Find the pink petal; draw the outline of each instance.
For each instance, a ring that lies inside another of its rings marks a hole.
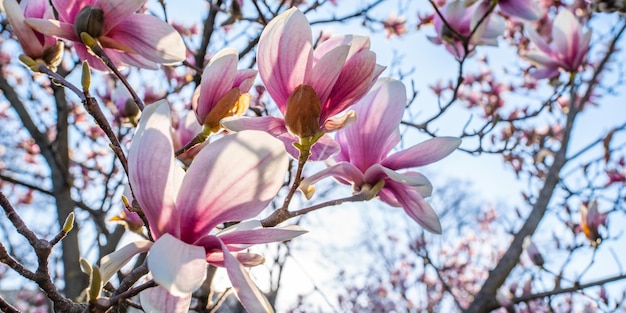
[[[320,100],[321,103],[325,103],[333,88],[340,74],[349,51],[350,47],[346,45],[341,45],[329,51],[318,60],[315,64],[306,80],[306,84],[311,86],[315,91],[317,96]]]
[[[166,64],[171,64],[184,61],[186,57],[186,48],[181,36],[172,26],[151,15],[143,14],[135,14],[132,18],[122,21],[105,35],[131,48],[137,53],[149,60],[157,63]]]
[[[104,28],[104,34],[108,33],[108,32],[122,21],[136,18],[135,14],[147,0],[95,0],[94,6],[103,10],[105,23]]]
[[[335,155],[340,151],[340,147],[338,143],[325,133],[313,146],[311,149],[311,154],[309,157],[309,161],[322,161],[327,159]],[[292,143],[287,149],[287,151],[292,157],[297,158],[299,153]]]
[[[450,137],[437,137],[425,141],[405,150],[396,153],[386,158],[381,164],[386,167],[393,170],[403,169],[417,167],[429,164],[440,160],[456,150],[461,143],[460,138]]]
[[[507,15],[512,16],[518,17],[530,21],[534,21],[540,18],[542,13],[541,7],[539,5],[536,0],[500,0],[498,4],[501,10]]]
[[[344,162],[340,162],[338,163],[316,173],[316,174],[306,177],[300,184],[299,188],[309,200],[313,194],[314,190],[313,185],[324,178],[329,177],[333,177],[343,184],[352,184],[356,186],[360,186],[364,184],[364,174],[352,164]]]
[[[578,21],[571,11],[570,11],[565,8],[559,12],[553,22],[552,29],[553,45],[558,52],[570,60],[574,53],[574,52],[578,47],[577,43],[579,42],[580,38],[581,27]]]
[[[304,15],[294,7],[275,17],[265,28],[260,38],[257,50],[257,61],[260,76],[266,87],[268,92],[284,115],[286,107],[286,101],[296,87],[304,83],[305,78],[312,67],[312,35],[309,23]]]
[[[401,174],[389,169],[380,166],[380,170],[384,172],[387,177],[386,178],[405,185],[416,191],[420,195],[423,197],[429,197],[432,193],[432,185],[428,179],[423,175],[419,173],[415,172],[406,172]],[[369,179],[369,175],[378,175],[375,173],[371,173],[368,171],[365,175],[367,181],[374,181]],[[375,167],[371,168],[374,169]]]
[[[376,57],[375,53],[367,50],[358,53],[347,60],[327,101],[322,104],[322,114],[319,121],[323,121],[326,119],[342,112],[348,107],[365,95],[375,81]]]
[[[249,69],[241,69],[236,72],[235,78],[233,82],[233,87],[239,87],[241,93],[247,93],[250,89],[254,83],[256,76],[258,72],[257,70]]]
[[[229,221],[239,221],[255,217],[272,200],[282,185],[287,167],[287,159],[282,143],[266,133],[255,131],[244,131],[225,137],[208,145],[200,151],[186,173],[177,201],[181,222],[182,240],[192,242],[207,234],[218,224]]]
[[[24,13],[16,0],[0,0],[0,6],[3,6],[8,19],[24,51],[24,53],[32,58],[37,58],[41,56],[43,52],[43,47],[33,29],[26,24],[24,16]]]
[[[160,286],[150,288],[143,291],[139,294],[142,307],[145,312],[164,313],[184,313],[188,312],[191,301],[192,294],[190,293],[180,297],[173,296],[164,288]]]
[[[175,162],[173,144],[171,136],[171,121],[169,104],[164,100],[146,106],[144,110],[130,148],[128,156],[129,180],[134,194],[149,222],[153,235],[157,238],[164,233],[178,234],[178,213],[174,202],[176,198],[184,172]]]
[[[406,213],[426,230],[433,233],[440,234],[442,231],[438,216],[429,204],[416,191],[405,185],[397,182],[387,181],[384,188],[392,193],[395,197],[398,203],[400,203]]]
[[[151,241],[143,240],[139,240],[131,243],[118,250],[103,257],[100,261],[100,270],[103,282],[108,282],[114,274],[118,271],[129,261],[136,255],[140,253],[146,252],[152,247],[153,243]]]
[[[216,104],[226,93],[232,89],[237,70],[238,59],[238,53],[233,47],[220,50],[216,55],[212,57],[209,63],[205,68],[202,75],[199,96],[197,102],[193,101],[192,103],[196,112],[197,119],[200,124],[204,124],[206,117]]]
[[[294,238],[308,232],[304,229],[296,225],[290,225],[290,226],[270,228],[260,228],[245,230],[234,231],[223,234],[218,234],[218,237],[226,244],[261,244],[286,241]]]
[[[148,266],[155,282],[165,289],[172,295],[178,297],[184,297],[199,288],[205,280],[207,271],[207,266],[205,258],[206,253],[203,247],[188,244],[168,234],[164,234],[153,244],[147,257]]]
[[[66,39],[72,41],[81,42],[80,38],[76,34],[73,24],[64,23],[54,20],[28,18],[24,21],[34,29],[39,32],[48,35]]]
[[[343,135],[336,138],[343,150],[347,150],[349,161],[363,172],[373,165],[380,162],[399,141],[398,127],[402,118],[407,100],[405,87],[400,81],[389,79],[380,79],[365,97],[352,107],[356,112],[356,122],[348,126],[341,131]]]
[[[234,256],[229,253],[226,247],[222,244],[222,249],[224,253],[225,266],[230,280],[236,292],[237,297],[241,303],[248,312],[275,312],[264,295],[253,282],[245,269]]]
[[[94,0],[52,0],[52,4],[57,11],[59,15],[59,21],[73,24],[76,17],[81,10],[86,6],[93,6]]]

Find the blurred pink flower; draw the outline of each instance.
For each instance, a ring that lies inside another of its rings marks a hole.
[[[4,7],[9,22],[22,47],[25,55],[35,60],[40,59],[49,66],[54,69],[60,63],[64,46],[53,37],[45,35],[39,32],[34,30],[25,22],[26,18],[42,18],[46,19],[54,17],[53,10],[47,0],[22,0],[19,5],[16,0],[0,0],[0,7]]]
[[[440,137],[431,139],[404,150],[388,155],[400,141],[399,127],[407,100],[405,87],[400,81],[389,79],[379,79],[370,92],[353,106],[358,118],[356,122],[337,132],[336,139],[341,147],[341,152],[334,158],[337,163],[303,180],[300,187],[306,196],[310,197],[314,191],[312,184],[330,175],[345,184],[352,184],[355,193],[366,193],[368,198],[378,195],[381,200],[392,206],[402,207],[409,216],[430,232],[441,233],[441,226],[434,210],[423,198],[431,195],[432,186],[426,177],[419,173],[411,171],[398,174],[397,170],[408,169],[429,164],[439,160],[453,152],[461,143],[460,139],[451,137]]]
[[[222,50],[213,56],[203,72],[200,85],[195,92],[192,101],[192,105],[195,111],[198,122],[215,132],[220,128],[220,120],[224,117],[243,114],[248,108],[250,99],[247,93],[253,85],[257,72],[256,70],[248,69],[243,69],[237,70],[238,60],[238,54],[234,48],[227,48]]]
[[[252,283],[243,266],[253,266],[263,263],[264,258],[257,254],[240,252],[251,245],[287,240],[302,234],[304,230],[296,226],[289,226],[281,228],[263,228],[259,221],[253,220],[245,221],[215,233],[215,227],[225,222],[240,221],[252,218],[262,211],[273,198],[282,185],[287,166],[287,158],[281,143],[264,132],[248,131],[225,137],[212,143],[200,152],[186,172],[176,164],[171,132],[171,121],[169,105],[165,100],[146,106],[129,150],[129,179],[137,200],[150,225],[151,232],[156,241],[150,245],[136,245],[135,251],[150,249],[147,260],[151,275],[159,287],[148,289],[140,294],[143,308],[151,312],[187,312],[192,292],[199,287],[205,279],[207,262],[212,265],[225,267],[239,298],[248,311],[266,310],[269,305],[263,294]],[[109,266],[102,265],[107,269],[107,278],[111,271]],[[108,260],[118,260],[122,257],[108,257]]]
[[[135,13],[147,0],[52,0],[53,5],[57,9],[59,20],[27,18],[26,22],[39,32],[76,42],[75,48],[78,55],[82,60],[87,60],[91,67],[100,70],[108,70],[105,64],[98,58],[89,52],[87,47],[81,42],[80,33],[86,32],[99,42],[108,56],[116,66],[128,65],[142,68],[157,69],[157,63],[166,64],[171,64],[183,61],[186,56],[186,47],[181,37],[173,27],[152,15]]]
[[[503,13],[509,16],[513,17],[517,17],[525,20],[532,21],[538,20],[541,16],[542,12],[541,8],[537,0],[498,0],[498,6]],[[491,1],[483,1],[488,4]]]
[[[175,129],[173,131],[173,144],[176,151],[180,149],[193,140],[196,136],[202,132],[202,126],[197,121],[196,116],[192,111],[188,111],[185,116],[177,121]],[[177,157],[180,161],[187,165],[189,165],[193,159],[201,150],[205,146],[210,142],[207,140],[188,149]]]
[[[313,49],[311,28],[304,14],[295,8],[291,8],[274,19],[266,26],[259,41],[257,58],[260,77],[272,98],[285,118],[265,117],[250,119],[227,119],[222,125],[232,130],[254,129],[266,131],[282,140],[291,155],[297,157],[298,152],[292,144],[300,139],[340,129],[353,118],[352,114],[336,117],[364,95],[385,68],[376,64],[376,54],[369,49],[370,42],[368,37],[352,35],[334,36],[320,44],[317,48]],[[323,136],[312,148],[310,160],[324,160],[337,152],[338,146],[327,136]]]
[[[387,34],[387,38],[394,36],[400,36],[404,35],[407,31],[406,23],[406,19],[403,17],[398,17],[392,13],[383,23],[384,28]]]
[[[552,29],[552,41],[548,43],[531,27],[527,27],[528,36],[535,46],[523,56],[535,66],[536,70],[530,74],[537,79],[550,78],[557,76],[560,70],[572,73],[577,72],[585,60],[586,55],[589,49],[589,44],[591,36],[591,31],[583,32],[582,27],[572,12],[566,9],[562,9],[557,15],[553,22]]]
[[[486,13],[488,8],[483,2],[469,1],[456,1],[449,2],[439,10],[447,23],[446,25],[438,13],[434,15],[433,23],[437,36],[428,38],[435,44],[444,44],[446,48],[451,54],[457,58],[461,58],[465,56],[466,52],[473,52],[475,46],[480,45],[497,45],[497,38],[503,34],[505,29],[505,25],[504,20],[501,16],[492,14],[484,19],[469,41],[468,51],[464,50],[462,40],[456,35],[469,36]]]

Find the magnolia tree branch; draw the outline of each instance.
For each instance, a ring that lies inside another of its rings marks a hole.
[[[561,142],[561,146],[555,155],[538,197],[532,207],[531,212],[521,228],[515,235],[513,240],[507,250],[493,270],[491,270],[487,279],[469,307],[465,311],[465,313],[476,313],[489,311],[497,308],[499,304],[495,296],[498,289],[504,282],[518,262],[523,249],[524,239],[532,235],[543,218],[556,186],[560,182],[560,171],[568,160],[567,151],[574,122],[581,107],[588,101],[597,82],[597,77],[601,74],[614,51],[616,45],[626,28],[625,24],[612,41],[608,50],[596,69],[584,96],[577,102],[577,90],[576,85],[571,85],[570,106]],[[573,79],[569,81],[573,83]]]
[[[48,259],[54,245],[65,235],[63,231],[54,238],[51,242],[37,237],[35,233],[30,230],[9,202],[4,194],[0,192],[0,205],[8,218],[19,233],[26,238],[35,251],[37,258],[38,266],[35,272],[28,270],[22,265],[9,255],[4,245],[0,245],[0,260],[9,266],[22,276],[37,283],[47,296],[54,304],[54,307],[57,312],[80,312],[80,306],[75,304],[70,300],[60,294],[51,278],[48,268]]]
[[[609,283],[624,279],[626,279],[626,274],[622,274],[615,276],[611,277],[586,283],[582,284],[577,283],[573,286],[564,288],[556,288],[553,290],[532,294],[522,296],[511,299],[511,302],[516,304],[521,303],[552,296],[561,294],[574,292],[585,289],[590,287],[599,286]]]

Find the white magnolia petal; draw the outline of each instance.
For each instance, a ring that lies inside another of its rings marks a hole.
[[[134,256],[140,253],[147,252],[153,244],[152,241],[142,240],[140,241],[136,241],[129,244],[118,250],[103,257],[100,262],[100,270],[103,283],[109,281],[113,275],[123,267]]]
[[[207,270],[206,255],[204,248],[188,244],[177,239],[169,234],[164,234],[153,245],[147,258],[148,266],[154,278],[154,281],[166,289],[174,296],[182,297],[191,293],[201,286],[205,279]]]

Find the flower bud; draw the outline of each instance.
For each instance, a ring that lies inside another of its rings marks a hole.
[[[314,136],[320,130],[319,120],[321,112],[321,103],[313,88],[307,85],[299,85],[294,91],[287,100],[287,106],[285,114],[285,120],[286,126],[290,133],[302,138],[309,138]]]
[[[87,33],[96,39],[102,35],[104,28],[104,13],[102,9],[96,7],[90,6],[86,6],[79,12],[75,19],[74,23],[76,34],[80,37],[83,32]]]
[[[55,72],[58,66],[62,60],[64,49],[64,44],[62,41],[58,40],[55,44],[45,49],[42,56],[43,60],[50,69]]]
[[[122,117],[126,117],[130,118],[135,117],[140,113],[139,108],[134,99],[128,98],[124,103],[122,110],[120,110],[120,116]]]

